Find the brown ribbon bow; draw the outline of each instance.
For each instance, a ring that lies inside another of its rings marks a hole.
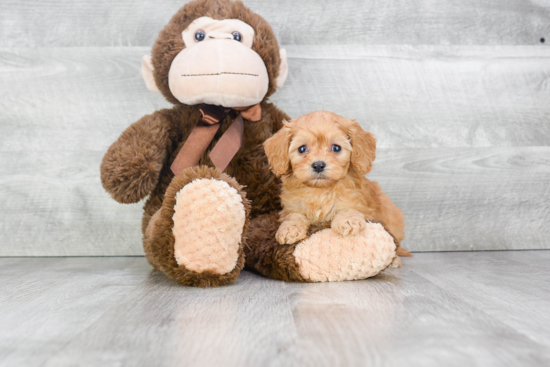
[[[212,105],[207,105],[199,110],[202,112],[202,118],[193,130],[179,152],[171,166],[172,172],[177,175],[186,168],[196,166],[221,126],[220,123],[228,113],[233,119],[232,123],[221,137],[210,153],[209,156],[214,165],[223,172],[243,144],[244,126],[243,117],[251,121],[259,121],[261,118],[261,106],[258,104],[250,107],[242,107],[230,109]]]

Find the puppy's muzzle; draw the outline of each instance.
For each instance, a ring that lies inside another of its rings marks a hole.
[[[320,173],[325,170],[326,164],[326,163],[321,161],[317,161],[312,164],[312,167],[315,172]]]

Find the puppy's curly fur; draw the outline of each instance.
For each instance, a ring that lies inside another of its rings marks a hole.
[[[333,231],[343,236],[360,233],[366,226],[366,221],[381,223],[394,238],[398,254],[404,256],[411,255],[399,245],[404,237],[404,217],[400,209],[393,203],[376,182],[368,180],[364,175],[370,172],[375,158],[376,140],[372,134],[363,130],[357,122],[326,111],[317,111],[285,123],[283,128],[264,143],[265,151],[273,171],[283,182],[281,197],[283,208],[280,214],[281,225],[275,237],[280,244],[292,244],[306,238],[311,225],[330,223]],[[400,265],[398,257],[395,265]]]

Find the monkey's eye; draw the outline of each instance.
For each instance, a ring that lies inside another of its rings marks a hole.
[[[341,150],[341,146],[334,144],[333,144],[331,148],[332,151],[336,153],[339,153]]]
[[[307,150],[307,146],[305,145],[303,145],[298,148],[298,152],[301,154],[305,153]]]
[[[194,37],[196,41],[196,42],[200,42],[204,40],[206,35],[206,33],[202,30],[197,30],[195,33]]]
[[[233,39],[239,42],[243,41],[242,40],[242,35],[238,32],[236,31],[232,33]]]

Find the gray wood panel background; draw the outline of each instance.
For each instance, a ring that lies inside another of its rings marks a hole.
[[[276,0],[246,0],[245,4],[268,20],[272,26],[281,44],[414,44],[533,45],[539,43],[541,37],[550,38],[550,2],[546,0],[425,0],[421,1],[399,0]],[[107,46],[151,46],[160,30],[185,1],[179,0],[156,1],[152,0],[97,0],[92,2],[84,0],[3,0],[0,4],[0,29],[5,36],[0,42],[0,47]]]
[[[323,108],[355,119],[378,137],[380,151],[372,175],[405,212],[408,227],[405,246],[414,251],[424,251],[550,248],[548,227],[550,212],[550,1],[538,0],[409,2],[403,1],[244,1],[272,24],[281,42],[288,51],[290,70],[286,86],[271,99],[293,117]],[[121,1],[26,1],[0,2],[0,209],[0,256],[142,255],[140,232],[141,204],[119,205],[104,192],[99,181],[99,164],[106,149],[130,123],[153,110],[170,106],[161,96],[147,91],[140,77],[141,55],[148,53],[157,33],[183,2]]]

